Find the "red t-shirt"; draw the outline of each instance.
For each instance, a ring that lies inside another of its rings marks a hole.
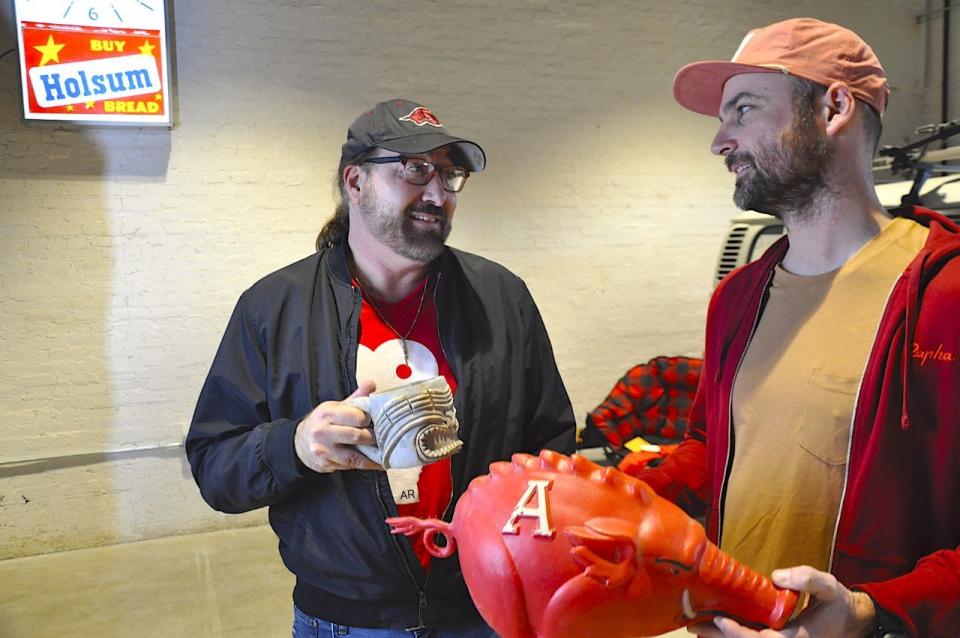
[[[364,292],[360,320],[360,333],[357,360],[357,382],[372,379],[380,391],[406,383],[441,375],[448,381],[452,392],[456,393],[456,379],[441,349],[432,282],[426,277],[423,282],[404,299],[394,304],[374,298],[372,305]],[[400,515],[422,518],[440,518],[450,503],[452,492],[450,457],[423,467],[417,481],[418,496],[414,496],[415,502],[402,502],[404,498],[398,499],[397,507]],[[412,543],[423,569],[429,569],[430,557],[422,542],[422,534]],[[408,359],[405,364],[401,340],[391,326],[402,335],[408,335],[407,342]]]

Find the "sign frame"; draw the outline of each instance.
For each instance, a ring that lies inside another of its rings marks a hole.
[[[172,14],[169,0],[12,0],[17,39],[22,120],[29,123],[38,122],[100,126],[173,127],[174,93],[171,71],[171,32]]]

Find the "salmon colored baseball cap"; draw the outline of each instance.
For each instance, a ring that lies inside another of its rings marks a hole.
[[[890,91],[885,72],[872,49],[854,32],[841,26],[809,18],[794,18],[749,31],[730,61],[705,61],[688,64],[677,73],[674,82],[674,98],[687,109],[706,115],[718,116],[724,85],[731,76],[747,73],[781,73],[807,79],[825,87],[840,81],[848,86],[855,97],[872,106],[878,114],[883,114]]]

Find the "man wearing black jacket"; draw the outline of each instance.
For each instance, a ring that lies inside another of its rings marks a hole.
[[[471,173],[483,170],[486,156],[477,144],[451,135],[428,108],[403,99],[380,103],[354,120],[343,147],[337,181],[341,202],[317,240],[317,252],[262,279],[241,295],[201,393],[185,447],[202,496],[214,509],[241,513],[268,505],[284,563],[296,576],[293,636],[340,635],[385,638],[405,636],[467,638],[493,636],[471,603],[457,560],[431,558],[421,545],[391,534],[383,519],[400,514],[451,519],[456,501],[474,477],[486,473],[489,464],[519,451],[534,453],[545,447],[569,453],[573,448],[575,421],[540,314],[523,281],[496,263],[446,246],[458,195]],[[457,456],[413,470],[384,471],[355,447],[374,443],[367,416],[344,400],[437,374],[445,377],[453,390],[463,449]]]

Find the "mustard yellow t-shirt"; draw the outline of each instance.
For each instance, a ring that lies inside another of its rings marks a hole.
[[[733,393],[733,461],[724,503],[720,546],[729,554],[766,575],[776,568],[807,564],[825,571],[828,567],[842,491],[854,405],[859,383],[889,294],[898,277],[924,244],[929,229],[909,219],[895,218],[838,270],[815,276],[797,276],[777,267],[767,303],[736,378]]]

